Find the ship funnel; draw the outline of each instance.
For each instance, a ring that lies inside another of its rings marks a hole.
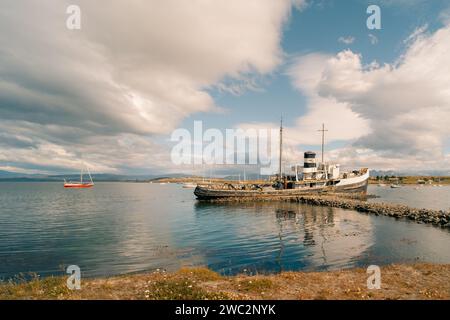
[[[304,179],[313,179],[316,173],[317,173],[316,154],[315,152],[308,151],[304,153],[304,164],[303,173]]]

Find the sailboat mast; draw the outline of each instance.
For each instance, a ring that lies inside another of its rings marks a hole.
[[[93,184],[93,180],[89,169],[90,168],[86,167],[88,174],[90,178],[91,184]]]
[[[283,139],[282,141],[283,127],[282,118],[281,116],[280,127],[280,146],[279,155],[279,178],[282,179],[282,145]]]
[[[322,127],[322,129],[317,131],[321,131],[322,133],[322,153],[321,158],[323,164],[324,162],[324,133],[329,130],[325,130],[325,127],[323,122]]]

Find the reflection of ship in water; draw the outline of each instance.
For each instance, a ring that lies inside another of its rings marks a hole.
[[[283,264],[282,262],[285,249],[285,241],[283,238],[283,228],[284,224],[292,224],[298,232],[298,234],[303,234],[302,244],[305,248],[317,246],[316,239],[320,244],[321,251],[324,264],[327,264],[327,257],[324,244],[329,239],[327,239],[325,230],[330,227],[334,227],[334,223],[333,208],[323,208],[320,212],[311,214],[307,211],[302,212],[301,207],[297,207],[296,210],[288,208],[279,208],[274,211],[279,229],[278,236],[280,243],[280,249],[276,260],[279,267],[279,272],[283,271]],[[314,232],[317,228],[319,237],[315,237]]]
[[[291,219],[295,219],[297,214],[294,210],[277,209],[275,212],[278,219],[284,219],[286,220]]]
[[[304,226],[304,231],[303,244],[306,246],[312,246],[316,244],[314,238],[314,234],[308,225],[308,219],[305,215],[304,222],[303,228]]]
[[[371,218],[352,211],[348,211],[338,208],[309,206],[304,204],[285,202],[230,202],[222,203],[196,202],[197,219],[196,223],[201,228],[209,228],[208,232],[218,238],[222,237],[229,247],[233,242],[238,243],[239,251],[235,252],[225,251],[221,252],[226,258],[228,262],[226,267],[235,263],[238,256],[246,263],[238,262],[240,268],[233,272],[241,272],[244,268],[253,272],[298,270],[298,266],[304,270],[323,270],[331,268],[353,266],[357,259],[373,244]],[[242,219],[236,219],[237,215],[245,215],[246,224],[242,225]],[[211,220],[222,226],[211,230]],[[224,224],[227,230],[220,234]],[[203,254],[210,254],[204,250]]]

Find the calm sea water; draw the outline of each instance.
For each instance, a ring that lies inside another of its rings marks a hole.
[[[411,207],[450,211],[450,186],[447,185],[439,187],[426,185],[420,186],[411,186],[407,185],[400,188],[392,189],[389,185],[385,186],[371,186],[369,188],[368,193],[379,196],[379,198],[371,199],[368,201],[377,202],[388,202],[401,204],[405,204]]]
[[[75,264],[80,266],[84,276],[102,276],[158,269],[175,270],[183,266],[206,266],[224,274],[278,272],[284,270],[324,270],[400,262],[421,261],[443,263],[450,263],[450,232],[436,227],[383,217],[372,216],[337,208],[315,207],[291,203],[206,204],[197,202],[194,198],[192,189],[184,189],[179,185],[167,185],[128,183],[97,183],[93,189],[77,190],[64,189],[60,183],[0,183],[0,278],[8,278],[21,273],[35,272],[43,276],[54,274],[61,275],[67,265]],[[384,189],[370,186],[370,192],[380,194],[390,201],[403,201],[424,206],[435,206],[438,202],[447,208],[450,195],[450,188],[439,188],[439,196],[424,189],[420,195],[413,192],[408,196],[407,189]]]

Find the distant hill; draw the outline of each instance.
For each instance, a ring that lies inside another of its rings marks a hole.
[[[370,170],[370,175],[371,177],[380,176],[400,176],[398,177],[405,176],[450,176],[450,171],[448,170],[406,170],[402,171],[388,170]]]
[[[13,172],[3,171],[0,170],[0,181],[23,182],[48,182],[68,180],[79,180],[80,176],[79,174],[66,174],[54,175],[32,174],[17,173]],[[147,181],[156,180],[162,178],[176,178],[189,176],[190,175],[176,173],[174,174],[148,175],[122,175],[114,174],[101,173],[97,174],[92,174],[93,179],[97,182],[106,181]],[[87,178],[86,176],[83,177]]]
[[[79,180],[79,174],[69,173],[71,174],[48,175],[42,174],[29,174],[12,172],[0,170],[0,182],[4,181],[19,182],[49,182],[56,181],[60,182],[64,180]],[[96,182],[107,181],[135,181],[139,182],[174,178],[193,177],[192,175],[180,173],[163,174],[131,175],[125,175],[102,173],[94,174],[91,175]],[[450,172],[445,170],[402,171],[388,170],[370,170],[370,177],[383,176],[450,176]],[[238,174],[229,175],[225,174],[220,176],[226,180],[237,180],[240,172],[240,179],[244,180],[243,172],[237,171]],[[269,176],[262,176],[258,174],[246,172],[246,180],[267,179]]]
[[[11,172],[0,170],[0,178],[8,178],[22,176],[23,174],[12,172]]]
[[[268,175],[262,175],[251,173],[250,174],[246,174],[245,177],[246,180],[265,180],[271,177]],[[226,180],[238,180],[239,178],[242,180],[244,180],[244,175],[242,172],[239,176],[239,174],[235,175],[229,175],[224,177],[223,179]]]

